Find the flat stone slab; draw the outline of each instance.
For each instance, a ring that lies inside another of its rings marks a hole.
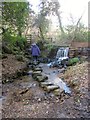
[[[49,78],[46,76],[37,76],[36,79],[37,81],[42,82],[43,82]]]
[[[48,92],[52,91],[59,88],[59,86],[55,85],[52,85],[44,87],[44,91],[45,90]]]
[[[46,82],[41,82],[40,85],[42,87],[53,85],[53,83],[48,81],[44,81]]]
[[[34,71],[41,71],[42,72],[43,71],[42,68],[34,68]]]
[[[40,74],[42,72],[40,71],[34,71],[33,74]]]
[[[34,79],[38,76],[42,76],[41,71],[36,71],[32,73],[32,76]]]
[[[60,96],[64,91],[64,90],[59,88],[59,89],[54,90],[53,92],[56,96]]]

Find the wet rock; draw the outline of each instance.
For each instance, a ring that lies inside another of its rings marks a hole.
[[[63,89],[57,89],[52,92],[57,96],[59,96],[65,91]]]
[[[31,70],[26,74],[28,75],[32,75],[33,71]]]
[[[41,82],[40,85],[41,87],[50,86],[48,85],[53,85],[53,83],[48,81],[44,82]]]
[[[37,81],[42,82],[43,82],[49,78],[46,76],[37,76],[36,79]]]
[[[37,75],[41,74],[41,71],[35,71],[31,74],[33,75]]]
[[[35,78],[38,76],[42,76],[41,71],[36,71],[32,73],[32,77]]]
[[[59,88],[57,85],[53,85],[49,86],[45,86],[44,89],[45,90],[48,92],[52,91]]]
[[[42,68],[34,68],[34,71],[41,71],[42,72],[43,71]]]
[[[33,60],[32,65],[36,65],[35,66],[39,64],[38,61],[34,61]]]

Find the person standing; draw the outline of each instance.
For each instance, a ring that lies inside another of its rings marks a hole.
[[[31,47],[31,53],[34,61],[37,61],[39,56],[40,56],[40,52],[41,53],[39,48],[34,42]]]

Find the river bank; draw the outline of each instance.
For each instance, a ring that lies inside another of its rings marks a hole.
[[[29,60],[25,58],[24,61],[18,61],[15,55],[9,54],[5,54],[4,56],[6,57],[2,59],[2,82],[4,83],[9,82],[13,82],[15,78],[17,78],[23,75],[27,70],[27,65],[29,61]]]

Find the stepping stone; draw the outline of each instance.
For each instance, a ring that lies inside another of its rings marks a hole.
[[[32,77],[34,78],[38,76],[42,76],[41,71],[36,71],[32,73]]]
[[[56,85],[52,85],[50,86],[45,86],[44,89],[45,90],[48,92],[52,91],[59,88],[60,87]]]
[[[33,71],[31,70],[27,72],[27,75],[32,75]]]
[[[42,68],[35,68],[34,71],[41,71],[42,72],[43,71]]]
[[[42,82],[43,82],[49,78],[46,76],[37,76],[36,79],[37,81]]]
[[[40,85],[42,87],[53,85],[53,83],[48,81],[44,82],[41,82]]]
[[[64,90],[59,88],[59,89],[54,90],[53,93],[57,96],[61,95],[64,91]]]
[[[40,71],[34,71],[33,74],[40,74],[42,72]]]

